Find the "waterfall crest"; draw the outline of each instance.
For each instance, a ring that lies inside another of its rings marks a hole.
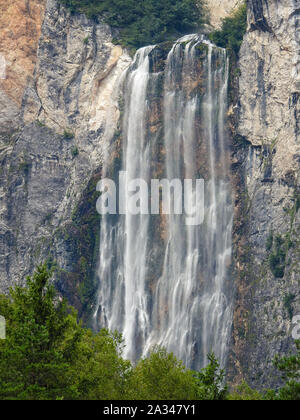
[[[228,61],[225,51],[214,46],[196,34],[182,38],[169,47],[167,45],[146,47],[138,51],[132,64],[124,76],[124,110],[122,136],[122,169],[126,174],[126,185],[131,179],[140,178],[149,183],[151,179],[205,179],[205,220],[201,226],[186,226],[183,215],[134,215],[106,216],[102,217],[100,234],[99,287],[94,321],[97,328],[104,326],[123,333],[126,345],[125,356],[133,360],[147,354],[154,344],[159,344],[174,352],[189,368],[200,369],[207,361],[207,353],[213,350],[224,366],[232,316],[231,300],[232,286],[230,280],[232,221],[233,215],[227,153],[226,117],[228,78]]]

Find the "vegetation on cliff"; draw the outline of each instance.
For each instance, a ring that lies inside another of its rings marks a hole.
[[[119,37],[116,41],[129,48],[136,48],[178,38],[181,35],[194,32],[198,30],[204,18],[203,0],[163,0],[165,1],[151,0],[138,1],[130,0],[58,0],[74,13],[78,12],[86,14],[90,18],[95,18],[100,17],[113,28],[118,29]]]
[[[123,343],[122,336],[116,332],[112,333],[104,329],[97,334],[83,327],[77,320],[77,314],[65,301],[58,298],[53,287],[49,282],[52,274],[43,266],[38,268],[32,278],[28,278],[26,287],[16,287],[12,289],[9,297],[0,295],[0,312],[7,320],[7,336],[5,340],[0,340],[0,400],[38,400],[43,399],[54,400],[61,399],[104,400],[124,399],[141,400],[219,400],[280,399],[289,400],[300,399],[300,343],[297,344],[298,354],[290,357],[277,358],[275,364],[282,374],[287,384],[279,390],[262,393],[251,389],[245,382],[232,394],[228,394],[227,388],[224,384],[224,373],[214,355],[209,355],[209,365],[200,372],[194,372],[185,368],[181,362],[161,348],[154,348],[150,356],[139,361],[135,367],[122,357]]]
[[[240,7],[236,9],[232,15],[223,19],[221,29],[213,32],[210,35],[210,39],[218,46],[224,48],[229,49],[234,52],[237,57],[247,28],[247,7],[245,2]]]

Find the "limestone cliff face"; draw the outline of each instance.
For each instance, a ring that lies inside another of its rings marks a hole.
[[[215,28],[219,28],[221,25],[222,19],[223,19],[231,14],[243,1],[244,0],[207,0],[207,5],[210,17],[210,21],[211,25]]]
[[[36,53],[44,12],[44,0],[0,0],[0,55],[5,62],[6,72],[5,79],[0,79],[0,131],[10,128],[12,124],[19,125],[18,115],[22,100],[24,90],[30,77],[32,77],[36,61]]]
[[[0,82],[0,293],[16,282],[24,282],[24,276],[31,273],[37,263],[47,260],[50,266],[55,260],[60,268],[56,272],[57,287],[79,310],[81,315],[88,317],[95,289],[94,274],[97,258],[100,220],[95,211],[96,183],[100,178],[103,159],[111,159],[112,165],[119,165],[117,149],[110,157],[105,155],[109,145],[118,142],[119,118],[123,108],[118,97],[120,79],[132,60],[121,48],[112,43],[113,33],[106,24],[93,22],[80,15],[72,16],[54,0],[0,0],[0,53],[7,60],[7,78]],[[300,14],[299,2],[295,0],[248,0],[248,31],[241,50],[239,68],[241,74],[237,99],[230,111],[233,132],[232,163],[235,185],[236,214],[234,231],[236,276],[236,300],[231,348],[230,374],[236,381],[243,377],[254,385],[268,387],[274,354],[287,352],[294,347],[291,332],[291,317],[300,313],[299,281],[300,161],[299,117],[300,103],[300,68],[298,19]],[[214,26],[234,8],[238,0],[209,0]],[[160,118],[156,115],[153,126]]]
[[[233,361],[237,372],[255,386],[270,385],[272,366],[272,360],[276,354],[286,353],[294,347],[291,331],[293,314],[300,314],[299,276],[300,272],[299,212],[300,182],[299,172],[300,166],[299,112],[300,108],[298,20],[300,11],[298,1],[249,0],[248,5],[248,17],[249,27],[240,54],[240,64],[239,99],[236,108],[238,125],[233,163],[237,179],[237,205],[235,237],[236,241],[236,258],[239,275],[237,282],[238,293],[235,315],[233,347]]]
[[[23,79],[16,76],[16,84],[26,89],[21,102],[18,95],[14,98],[15,90],[6,89],[6,96],[0,95],[2,101],[7,95],[16,105],[6,116],[8,122],[6,130],[2,130],[0,148],[1,170],[0,179],[0,290],[5,292],[12,283],[24,281],[24,276],[30,273],[37,263],[45,260],[57,262],[60,268],[57,274],[58,287],[79,310],[92,301],[93,285],[92,281],[98,247],[99,219],[96,212],[96,182],[100,180],[103,155],[117,127],[120,113],[118,103],[118,86],[123,72],[132,60],[120,47],[113,44],[111,29],[106,25],[90,21],[82,15],[71,15],[54,0],[47,0],[38,48],[34,51],[30,43],[22,46],[21,51],[32,48],[32,65],[27,68],[30,75],[36,60],[35,72],[24,87]],[[19,115],[19,103],[22,102],[20,118],[14,126],[15,116]],[[4,81],[4,87],[9,86],[9,79]]]

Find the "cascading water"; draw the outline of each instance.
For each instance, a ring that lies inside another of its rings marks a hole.
[[[164,53],[167,45],[146,47],[138,51],[132,64],[124,76],[124,111],[122,137],[122,169],[126,175],[125,185],[132,179],[140,178],[149,183],[152,178],[182,179],[205,178],[205,218],[202,226],[187,226],[182,215],[132,215],[106,216],[102,218],[100,237],[99,286],[97,305],[94,317],[96,328],[106,326],[112,330],[116,329],[123,333],[126,346],[125,355],[132,360],[146,354],[156,343],[172,351],[189,367],[197,369],[205,365],[207,353],[213,350],[224,366],[231,322],[231,297],[232,287],[229,276],[231,262],[232,206],[227,154],[225,117],[227,105],[228,63],[225,51],[212,45],[198,36],[194,35],[182,38],[174,44],[168,54]]]

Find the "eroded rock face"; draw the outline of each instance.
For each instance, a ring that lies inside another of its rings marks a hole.
[[[69,12],[54,0],[48,0],[37,57],[37,63],[33,84],[26,89],[24,100],[24,119],[25,123],[33,121],[37,119],[61,134],[66,130],[71,130],[76,135],[87,131],[108,130],[108,135],[112,135],[117,122],[119,118],[116,87],[124,70],[129,64],[131,60],[121,47],[113,45],[111,28],[104,24],[96,24],[88,19],[83,15],[70,16]]]
[[[11,107],[9,114],[0,119],[1,127],[7,126],[1,137],[0,156],[2,169],[0,176],[0,290],[6,292],[11,285],[17,282],[24,282],[26,275],[31,273],[37,263],[47,260],[49,264],[54,261],[61,267],[57,272],[58,288],[82,312],[88,312],[86,305],[92,301],[93,285],[91,280],[96,264],[95,256],[98,250],[99,218],[96,211],[96,184],[100,179],[103,156],[117,128],[120,114],[118,99],[118,89],[122,74],[132,60],[121,48],[112,43],[113,34],[107,25],[89,20],[82,15],[71,16],[66,9],[53,0],[47,0],[44,19],[38,48],[35,73],[28,83],[22,101],[21,115],[17,121],[18,103]],[[16,103],[8,96],[1,95],[1,104]]]
[[[17,128],[20,123],[19,115],[23,94],[29,78],[32,77],[36,61],[36,53],[44,11],[44,0],[0,0],[0,133],[7,132]]]
[[[121,48],[112,43],[113,34],[107,25],[93,22],[80,15],[72,16],[54,0],[47,0],[45,15],[43,0],[0,0],[0,54],[4,55],[8,63],[7,79],[0,82],[0,292],[6,292],[11,284],[24,282],[25,275],[30,274],[38,262],[55,260],[60,267],[57,277],[59,290],[85,315],[89,312],[94,292],[93,275],[97,260],[99,220],[95,210],[96,195],[95,186],[101,175],[103,156],[118,126],[121,110],[118,103],[119,81],[132,60]],[[236,120],[232,165],[235,176],[235,192],[236,212],[234,238],[237,273],[236,288],[237,292],[231,350],[231,376],[237,381],[243,377],[256,386],[271,386],[272,360],[275,354],[287,353],[294,346],[291,334],[291,317],[300,313],[299,286],[299,234],[300,202],[299,175],[300,155],[299,144],[300,70],[298,18],[300,5],[296,0],[248,0],[249,29],[242,46],[240,65],[240,88],[237,103],[230,112]],[[216,27],[239,1],[235,0],[209,0]],[[159,112],[153,110],[152,133],[159,125]],[[117,152],[110,157],[116,165],[120,157]],[[42,31],[38,50],[36,44]]]
[[[5,58],[6,64],[6,76],[5,80],[0,80],[0,90],[5,92],[8,97],[16,104],[20,106],[22,100],[24,89],[27,84],[27,79],[32,76],[35,67],[37,46],[40,35],[44,12],[44,0],[0,0],[0,54]]]
[[[237,175],[236,227],[235,231],[237,264],[240,275],[237,285],[238,294],[236,308],[233,347],[234,351],[233,360],[237,372],[255,386],[265,386],[274,385],[272,369],[272,360],[276,354],[283,354],[292,349],[294,344],[291,333],[292,317],[300,313],[299,277],[300,269],[299,256],[300,252],[299,231],[300,214],[299,210],[300,178],[299,100],[298,35],[299,4],[295,1],[280,0],[282,1],[250,0],[248,6],[249,29],[240,52],[240,76],[238,126],[233,166]]]

